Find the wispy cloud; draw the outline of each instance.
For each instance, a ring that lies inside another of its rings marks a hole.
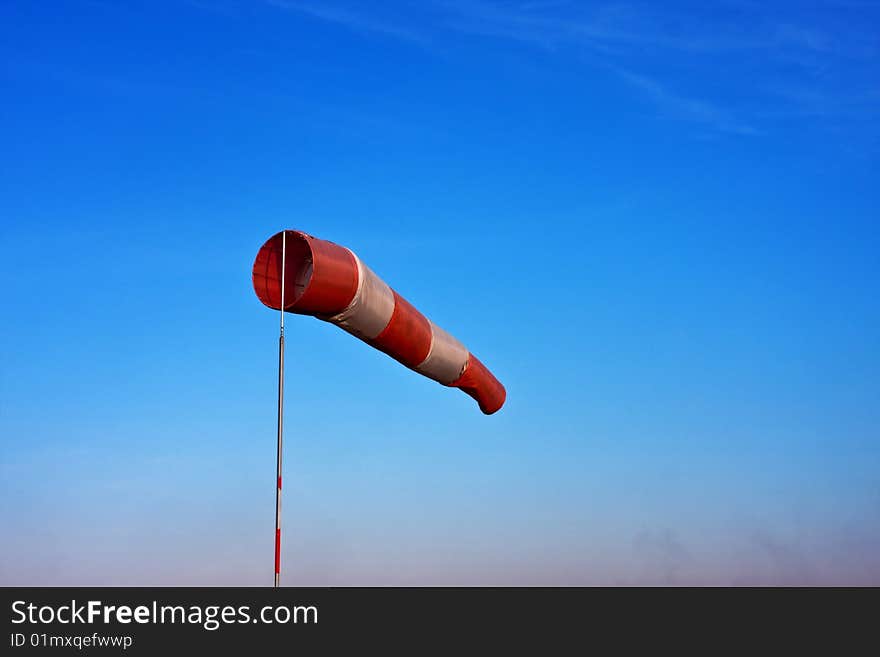
[[[656,80],[619,68],[612,69],[626,82],[634,88],[640,91],[656,105],[661,112],[670,117],[695,122],[722,132],[741,135],[760,135],[761,131],[734,115],[730,110],[702,99],[687,97],[674,92]]]
[[[797,118],[825,121],[876,120],[874,109],[865,101],[878,86],[874,72],[880,39],[874,31],[864,29],[857,20],[844,18],[836,1],[828,0],[812,10],[790,13],[748,0],[728,0],[710,11],[691,7],[687,11],[668,4],[662,6],[613,3],[587,6],[575,3],[555,4],[501,4],[484,0],[435,0],[448,12],[446,27],[466,34],[505,39],[565,54],[590,53],[589,61],[609,68],[636,93],[653,103],[664,116],[690,122],[724,133],[740,135],[756,135],[768,132],[773,121]],[[731,82],[712,85],[724,96],[738,96],[743,100],[735,107],[727,100],[700,96],[687,92],[687,78],[700,78],[707,65],[741,73],[731,76]],[[780,83],[761,83],[773,76],[787,80],[789,88],[798,88],[799,94],[766,91]],[[677,71],[678,85],[670,84],[663,73],[663,65]],[[682,71],[694,71],[694,76],[681,76]],[[867,6],[849,7],[850,13]]]
[[[838,10],[844,2],[850,14],[877,6],[846,0],[822,0],[807,10],[786,14],[786,10],[750,0],[726,0],[711,8],[621,3],[586,4],[561,0],[528,0],[506,4],[489,0],[430,0],[395,5],[395,14],[386,6],[355,9],[349,3],[300,0],[265,0],[273,6],[366,35],[374,35],[424,47],[486,40],[542,50],[610,70],[634,93],[654,104],[663,116],[696,124],[721,133],[753,136],[769,132],[773,121],[797,118],[804,120],[863,120],[874,114],[870,103],[859,101],[876,91],[875,59],[880,48],[878,36]],[[703,96],[687,89],[689,79],[699,80],[708,65],[735,71],[728,84],[714,77],[716,93]],[[742,101],[733,106],[727,98],[739,96]],[[680,75],[690,69],[695,75]]]
[[[447,26],[462,31],[554,46],[579,45],[605,51],[658,49],[697,53],[714,53],[769,50],[791,48],[825,52],[853,45],[833,39],[817,27],[801,25],[789,20],[772,19],[758,16],[753,10],[749,20],[743,20],[742,16],[723,18],[701,16],[690,11],[680,12],[666,4],[661,9],[627,4],[607,4],[587,7],[573,6],[569,3],[525,3],[517,5],[500,4],[483,0],[435,0],[448,14]]]
[[[321,21],[332,23],[362,34],[374,34],[424,46],[429,41],[424,35],[415,29],[384,20],[340,6],[329,3],[316,4],[291,0],[268,0],[269,4],[281,9],[300,13]]]

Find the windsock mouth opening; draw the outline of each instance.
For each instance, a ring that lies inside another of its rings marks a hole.
[[[282,250],[284,250],[284,262],[286,270],[284,290],[284,305],[286,310],[291,310],[303,296],[311,281],[314,269],[312,250],[305,235],[295,231],[282,231],[273,236],[260,248],[254,263],[252,275],[254,289],[258,297],[263,304],[275,310],[281,310],[281,284]]]
[[[354,297],[358,283],[357,265],[353,254],[345,248],[328,241],[318,239],[299,231],[287,230],[273,235],[259,250],[253,266],[252,277],[255,292],[262,303],[275,310],[281,310],[282,249],[284,253],[284,310],[289,312],[322,316],[335,314],[345,309]]]

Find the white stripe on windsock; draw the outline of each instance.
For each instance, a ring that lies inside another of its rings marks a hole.
[[[348,307],[340,313],[327,319],[352,334],[362,339],[373,339],[383,331],[390,321],[395,305],[394,297],[391,288],[364,264],[354,253],[349,250],[354,258],[357,265],[358,281],[357,291]]]
[[[469,352],[458,340],[429,320],[432,333],[432,345],[427,357],[415,370],[420,373],[447,386],[459,378],[467,365]]]
[[[340,313],[325,319],[359,338],[369,340],[376,338],[388,326],[395,309],[395,300],[393,290],[360,260],[349,248],[357,266],[358,282],[355,294],[348,306]],[[426,357],[415,369],[420,373],[447,386],[457,380],[467,367],[469,352],[458,340],[429,320],[425,320],[431,325],[431,346]]]

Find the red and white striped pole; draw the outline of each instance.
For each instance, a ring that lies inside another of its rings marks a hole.
[[[281,298],[279,346],[278,399],[277,434],[276,498],[275,525],[274,574],[274,587],[279,587],[280,581],[281,533],[281,507],[282,473],[283,416],[284,357],[285,346],[284,341],[284,305],[285,299],[284,276],[281,275]],[[285,272],[286,260],[286,232],[282,238],[282,245],[281,272]]]

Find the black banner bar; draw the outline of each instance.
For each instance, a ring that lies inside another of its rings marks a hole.
[[[721,647],[757,648],[774,639],[784,646],[805,642],[815,648],[823,642],[836,652],[862,637],[877,646],[873,630],[880,597],[877,589],[672,589],[494,588],[7,588],[2,589],[6,633],[3,654],[144,654],[157,655],[221,653],[252,654],[258,650],[304,648],[322,653],[350,649],[418,654],[437,648],[466,654],[479,646],[496,650],[511,648],[542,654],[612,648],[676,647],[695,643],[713,651]]]

